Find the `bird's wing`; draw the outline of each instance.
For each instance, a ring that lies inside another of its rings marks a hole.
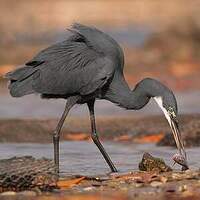
[[[97,52],[87,40],[79,33],[73,33],[72,37],[65,41],[54,45],[42,51],[31,60],[30,62],[26,63],[26,66],[30,66],[35,69],[33,74],[31,72],[32,87],[35,92],[46,94],[57,94],[62,95],[69,94],[78,94],[85,95],[89,94],[102,87],[114,73],[114,68],[112,60],[107,57],[103,52]]]

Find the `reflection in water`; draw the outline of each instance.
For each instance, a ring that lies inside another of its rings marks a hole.
[[[75,142],[70,141],[66,142],[61,142],[61,171],[65,174],[71,175],[74,174],[88,175],[103,174],[108,173],[109,169],[95,145],[91,142],[83,141],[77,141]],[[157,157],[163,158],[172,167],[172,155],[177,151],[173,148],[165,147],[158,147],[153,144],[131,144],[127,145],[116,143],[112,143],[104,142],[107,151],[118,169],[123,172],[138,169],[138,164],[140,161],[144,152],[148,152]],[[20,144],[7,144],[0,144],[0,159],[13,157],[14,156],[31,155],[38,158],[43,157],[52,158],[53,154],[53,144],[28,144],[24,143]],[[199,152],[200,148],[191,148],[187,149],[188,157],[189,164],[191,168],[197,168],[199,167],[198,163],[200,162]],[[180,170],[180,166],[176,165],[175,168]]]

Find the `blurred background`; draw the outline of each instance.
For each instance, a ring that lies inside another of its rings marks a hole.
[[[46,0],[42,1],[38,0],[0,0],[0,74],[2,75],[29,60],[39,51],[53,43],[64,40],[67,35],[67,29],[72,23],[76,22],[94,26],[104,31],[109,34],[120,43],[123,48],[125,55],[125,73],[126,79],[132,88],[140,80],[146,77],[152,77],[160,80],[169,86],[176,93],[179,105],[179,109],[181,113],[193,113],[200,112],[200,92],[198,92],[200,88],[200,1],[193,1],[181,0],[168,1],[162,0],[156,1],[140,0],[130,1],[126,0],[120,1],[94,0],[96,1],[86,0],[81,1],[77,0]],[[6,118],[25,117],[31,117],[35,118],[39,117],[57,117],[61,114],[64,104],[63,100],[56,100],[47,102],[40,100],[39,96],[33,95],[17,99],[11,98],[8,93],[6,81],[1,79],[0,117]],[[134,115],[135,112],[130,112],[124,111],[105,101],[97,103],[97,111],[99,115]],[[152,102],[148,107],[141,111],[136,112],[136,115],[159,113],[159,111]],[[79,116],[84,114],[88,111],[84,108],[75,110],[72,115]]]
[[[16,68],[30,60],[36,53],[52,44],[67,38],[67,29],[72,23],[77,22],[96,27],[110,35],[122,46],[125,56],[125,65],[124,69],[126,78],[131,88],[139,81],[147,76],[160,80],[173,90],[177,98],[180,117],[181,130],[187,147],[200,146],[200,11],[200,0],[175,0],[171,1],[161,0],[109,0],[42,0],[0,0],[0,135],[0,142],[11,142],[0,145],[1,158],[23,155],[43,156],[52,158],[53,149],[51,145],[52,139],[52,133],[64,108],[65,100],[60,99],[52,100],[43,100],[37,95],[30,95],[20,98],[11,98],[7,88],[7,82],[2,76],[7,72]],[[127,169],[135,169],[143,151],[150,151],[156,155],[167,158],[170,163],[174,149],[154,146],[154,144],[175,146],[168,124],[157,105],[152,101],[140,111],[126,111],[109,102],[101,100],[97,102],[95,107],[96,111],[98,131],[102,139],[116,142],[112,143],[104,142],[111,156],[120,168]],[[75,106],[67,119],[62,131],[62,140],[75,140],[77,142],[66,141],[62,143],[61,158],[61,165],[66,171],[76,173],[82,172],[87,173],[101,173],[107,170],[107,166],[103,165],[102,158],[94,144],[89,144],[90,138],[90,127],[87,106]],[[199,148],[191,148],[188,152],[189,161],[193,167],[200,165]],[[130,142],[130,146],[118,144],[123,141]],[[26,144],[31,143],[51,143],[46,145],[36,144]],[[146,144],[154,142],[153,147]],[[12,144],[20,142],[25,144]]]

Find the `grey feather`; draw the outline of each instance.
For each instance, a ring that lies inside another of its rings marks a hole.
[[[85,26],[77,25],[73,25],[72,35],[67,40],[53,45],[41,51],[30,61],[23,67],[8,74],[6,77],[11,80],[10,88],[12,88],[11,96],[20,96],[32,93],[50,94],[59,95],[67,95],[67,96],[75,94],[87,95],[102,87],[113,75],[114,71],[114,63],[111,56],[107,55],[99,48],[98,50],[96,43],[93,42],[94,38],[89,37],[89,33],[94,35],[94,29]],[[96,30],[96,35],[98,35],[102,32]]]
[[[59,159],[58,155],[59,149],[59,133],[65,118],[71,107],[77,103],[87,103],[91,115],[92,133],[92,138],[104,157],[113,172],[117,171],[98,139],[95,126],[94,113],[94,103],[96,98],[106,99],[124,108],[137,110],[143,108],[149,101],[151,97],[159,97],[162,101],[158,104],[163,110],[173,130],[175,137],[180,138],[176,122],[177,110],[177,106],[175,97],[171,90],[161,83],[153,79],[148,78],[144,79],[137,84],[134,90],[131,91],[123,76],[124,58],[123,51],[116,41],[106,34],[94,28],[78,24],[74,24],[70,30],[71,34],[65,41],[58,43],[47,48],[38,53],[33,59],[28,62],[21,68],[7,74],[6,76],[10,81],[9,89],[12,96],[17,97],[33,93],[40,93],[43,98],[62,98],[67,99],[65,110],[59,122],[54,135],[54,159],[58,171],[59,168]],[[183,146],[180,140],[177,144],[180,152],[184,152]]]
[[[6,78],[7,78],[13,81],[17,80],[20,81],[26,78],[34,73],[35,69],[31,67],[27,66],[20,68],[6,74],[5,77]]]
[[[7,74],[6,76],[10,81],[11,83],[9,87],[12,96],[21,96],[32,93],[39,93],[43,96],[54,98],[58,97],[65,98],[76,95],[84,96],[85,95],[90,95],[94,98],[103,98],[113,102],[122,107],[129,109],[139,109],[145,106],[151,97],[163,95],[163,106],[173,108],[177,112],[176,100],[171,90],[159,82],[152,79],[145,79],[138,83],[133,91],[131,91],[123,76],[124,57],[122,49],[115,40],[108,35],[95,28],[79,24],[75,24],[68,30],[72,33],[65,41],[55,44],[41,51],[23,67]],[[97,90],[100,94],[95,95]]]
[[[12,85],[11,83],[9,87],[10,89],[10,94],[14,97],[19,97],[30,94],[34,92],[32,88],[32,86],[31,77],[30,77],[28,78],[27,78],[22,81],[18,81],[12,82]]]
[[[111,77],[114,69],[112,64],[110,60],[109,60],[104,57],[95,60],[89,63],[83,67],[80,66],[70,71],[66,71],[59,68],[56,72],[48,67],[49,71],[45,67],[40,69],[37,73],[37,77],[33,81],[33,87],[35,91],[39,93],[52,94],[66,94],[68,95],[73,94],[77,94],[86,95],[93,92],[100,87],[105,84],[107,80]]]

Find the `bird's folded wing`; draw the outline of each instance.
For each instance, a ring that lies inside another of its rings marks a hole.
[[[37,65],[35,73],[32,74],[32,87],[34,91],[38,93],[49,94],[58,94],[62,95],[69,94],[78,94],[85,95],[89,94],[93,92],[104,85],[110,77],[112,77],[114,70],[113,62],[107,56],[102,53],[97,51],[87,44],[87,41],[80,35],[73,35],[73,37],[63,42],[54,45],[42,51],[36,56],[33,59],[33,60],[26,64],[27,66],[32,65],[33,68],[35,63],[41,62],[41,65]]]
[[[94,92],[95,90],[99,89],[112,77],[114,70],[113,64],[110,60],[105,57],[100,57],[90,62],[83,67],[78,67],[70,71],[62,70],[63,69],[58,67],[56,71],[52,70],[45,70],[50,68],[41,68],[34,74],[33,79],[33,88],[36,92],[46,94],[58,94],[62,95],[66,94],[70,95],[71,94],[76,94],[87,95]]]

